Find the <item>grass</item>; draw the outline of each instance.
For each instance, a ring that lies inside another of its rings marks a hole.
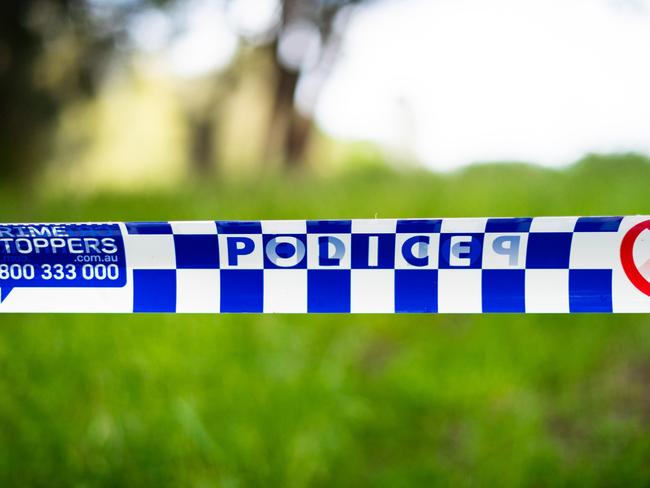
[[[0,317],[0,485],[5,486],[296,486],[529,485],[649,486],[650,478],[650,316],[515,316],[171,316],[50,316],[8,315]],[[650,213],[650,163],[639,156],[593,157],[561,172],[520,165],[479,166],[446,177],[422,172],[396,173],[386,170],[362,170],[331,179],[189,187],[164,193],[111,194],[71,197],[44,192],[30,202],[16,193],[0,196],[5,221],[119,220],[264,218],[389,217]]]

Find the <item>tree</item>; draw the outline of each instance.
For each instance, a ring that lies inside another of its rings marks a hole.
[[[91,96],[96,92],[108,67],[129,53],[129,36],[127,30],[131,17],[147,9],[165,7],[183,0],[123,0],[110,2],[97,0],[8,0],[0,4],[0,181],[30,181],[47,157],[53,127],[62,108],[71,102]],[[278,0],[279,14],[261,42],[243,42],[259,52],[267,52],[271,67],[270,80],[274,85],[271,113],[266,136],[266,159],[280,161],[288,168],[300,167],[306,160],[306,151],[313,126],[312,113],[322,83],[326,78],[338,54],[343,25],[351,6],[365,0]],[[236,56],[235,69],[229,68],[213,77],[213,93],[206,97],[204,106],[188,110],[189,158],[194,173],[205,177],[209,172],[216,147],[215,130],[220,122],[220,108],[246,70],[241,67],[243,60]],[[311,103],[304,103],[298,109],[296,94],[300,84],[308,76],[311,80]],[[231,5],[242,0],[223,0]]]
[[[329,74],[339,52],[341,37],[352,6],[365,0],[282,0],[279,4],[280,12],[275,23],[264,36],[266,43],[263,47],[269,51],[272,62],[272,72],[271,77],[275,87],[267,136],[267,158],[281,160],[289,170],[299,167],[306,162],[306,152],[313,125],[313,109],[322,85]],[[296,103],[296,96],[300,81],[307,75],[311,75],[310,94],[308,103],[300,110]]]
[[[0,182],[14,179],[29,181],[47,155],[52,128],[60,109],[66,104],[76,99],[90,96],[95,92],[106,68],[116,55],[121,53],[119,47],[126,39],[125,28],[129,16],[153,5],[163,6],[168,0],[126,0],[119,2],[101,3],[91,0],[8,0],[0,3]]]

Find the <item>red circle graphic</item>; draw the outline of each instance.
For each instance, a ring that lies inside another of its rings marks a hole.
[[[635,287],[645,294],[650,296],[650,282],[642,274],[634,261],[633,253],[634,245],[639,235],[645,230],[650,230],[650,220],[646,220],[635,225],[626,233],[621,243],[620,254],[621,262],[626,275]]]

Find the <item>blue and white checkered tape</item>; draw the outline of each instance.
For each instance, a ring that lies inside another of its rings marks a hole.
[[[0,312],[162,312],[195,313],[243,312],[258,313],[485,313],[650,312],[650,216],[574,217],[249,221],[146,222],[70,224],[0,224]]]

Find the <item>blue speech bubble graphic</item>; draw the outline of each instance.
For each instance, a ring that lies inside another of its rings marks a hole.
[[[120,287],[126,284],[126,263],[123,238],[119,226],[115,224],[0,224],[0,303],[4,301],[14,288]]]

